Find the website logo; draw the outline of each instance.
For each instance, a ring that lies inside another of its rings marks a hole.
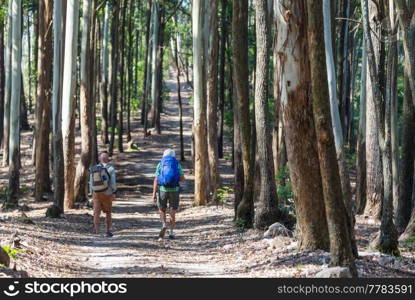
[[[7,289],[3,291],[5,295],[10,296],[8,297],[13,297],[18,295],[21,292],[15,287],[17,286],[19,282],[18,281],[14,281],[14,284],[10,284]]]

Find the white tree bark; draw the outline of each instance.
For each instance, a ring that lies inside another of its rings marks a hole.
[[[9,1],[8,9],[7,26],[7,38],[5,48],[5,60],[4,58],[5,66],[5,87],[4,110],[4,116],[3,141],[3,166],[8,166],[9,162],[9,145],[10,123],[10,108],[11,86],[11,57],[12,35],[12,1]]]
[[[204,1],[200,0],[194,0],[192,4],[192,11],[193,57],[194,93],[194,137],[195,169],[195,205],[204,205],[207,201],[207,175],[206,171],[207,165],[207,151],[206,128],[206,112],[204,94],[203,69],[203,55],[204,51],[203,34],[203,21],[202,14],[204,5]]]
[[[12,34],[11,85],[10,112],[10,121],[9,160],[9,194],[8,205],[17,205],[19,187],[20,151],[20,112],[21,90],[21,61],[22,51],[21,28],[21,24],[22,0],[12,0]]]
[[[152,120],[152,124],[155,125],[156,119],[157,118],[156,113],[158,109],[158,95],[159,71],[157,68],[157,51],[159,51],[159,32],[160,28],[159,19],[159,0],[155,0],[153,4],[153,8],[152,23],[153,24],[152,37],[151,71],[152,78],[151,83]]]
[[[53,179],[54,191],[54,202],[63,212],[64,183],[63,179],[64,173],[62,134],[62,104],[61,100],[62,94],[62,35],[63,28],[62,19],[62,0],[55,0],[53,10],[53,28],[54,32],[53,37],[54,42],[53,59],[53,80],[52,103],[52,121],[53,143],[53,165],[54,175]]]
[[[103,38],[102,47],[102,68],[101,73],[103,83],[108,81],[108,68],[109,58],[108,54],[109,36],[109,14],[110,10],[109,6],[109,2],[108,0],[105,7],[104,20]]]
[[[91,91],[90,82],[91,84],[90,71],[90,57],[89,57],[91,22],[93,5],[92,1],[84,1],[83,4],[82,29],[82,34],[80,60],[80,99],[79,108],[81,124],[81,156],[76,169],[75,186],[75,201],[79,202],[83,202],[87,200],[87,171],[90,166],[91,159],[91,155],[93,151],[92,146],[92,130],[90,121],[92,113],[92,107],[90,103]]]
[[[336,80],[335,65],[332,46],[333,46],[332,39],[331,12],[330,4],[330,0],[324,0],[323,3],[324,27],[325,46],[326,52],[326,58],[328,79],[330,98],[330,107],[331,111],[332,123],[335,140],[335,145],[337,153],[341,152],[343,147],[343,135],[338,105],[337,95]]]
[[[65,177],[65,207],[72,208],[74,201],[74,136],[73,132],[74,114],[74,94],[76,83],[76,64],[77,48],[78,44],[77,40],[79,11],[79,0],[68,0],[66,20],[67,20],[65,38],[65,52],[63,78],[62,105],[62,127],[64,155]]]

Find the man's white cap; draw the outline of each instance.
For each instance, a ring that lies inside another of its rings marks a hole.
[[[175,151],[171,149],[168,149],[164,151],[163,156],[163,157],[168,156],[175,157]]]

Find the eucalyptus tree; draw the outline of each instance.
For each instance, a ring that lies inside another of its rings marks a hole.
[[[5,39],[5,19],[4,14],[0,16],[0,147],[1,147],[3,140],[3,132],[4,126],[3,128],[4,114],[4,102],[5,90],[4,92],[5,84],[5,66],[4,62],[5,50],[5,43],[4,37]]]
[[[375,52],[370,32],[369,17],[368,0],[362,0],[362,11],[365,37],[367,45],[369,72],[372,84],[372,89],[374,100],[376,119],[379,127],[378,136],[381,153],[383,180],[382,211],[380,233],[376,246],[381,252],[393,254],[399,254],[398,245],[398,235],[394,224],[393,215],[393,198],[392,175],[392,158],[391,135],[391,104],[388,97],[385,98],[382,92],[378,77],[379,75],[375,57]]]
[[[353,251],[355,256],[358,257],[357,249],[354,240],[354,217],[352,209],[352,196],[349,173],[345,156],[344,141],[342,126],[337,98],[336,81],[336,75],[333,51],[332,47],[333,43],[332,40],[331,9],[329,0],[323,0],[324,35],[325,55],[327,70],[328,89],[330,98],[330,110],[335,146],[336,153],[338,161],[338,167],[340,174],[342,195],[348,218],[348,226],[350,233],[350,237],[353,241]],[[343,107],[348,107],[346,92],[343,92],[342,101]],[[347,90],[347,84],[344,83],[348,80],[343,79],[343,89]],[[347,128],[349,120],[347,118],[343,125]],[[344,66],[344,70],[348,70],[348,66]],[[348,6],[348,10],[350,10],[350,3]],[[348,65],[346,61],[343,65]],[[347,43],[344,47],[347,48]]]
[[[12,38],[11,59],[11,85],[10,108],[10,127],[9,150],[9,171],[8,196],[5,204],[5,208],[17,206],[19,196],[20,174],[20,126],[19,122],[20,112],[20,106],[22,87],[21,65],[22,51],[22,42],[21,38],[22,22],[22,0],[12,0],[11,9]]]
[[[49,62],[53,52],[52,41],[52,32],[53,0],[40,0],[39,5],[39,35],[38,66],[40,71],[38,74],[38,95],[36,105],[35,133],[36,135],[35,152],[35,201],[42,201],[44,192],[50,191],[49,156],[49,142],[50,126],[52,81],[50,80],[52,75],[52,64]]]
[[[317,140],[313,116],[312,101],[309,95],[311,76],[308,56],[303,53],[308,53],[307,34],[307,25],[305,15],[305,0],[280,0],[275,3],[275,17],[276,26],[274,51],[276,59],[274,79],[274,92],[281,102],[281,117],[284,123],[285,137],[290,175],[294,197],[297,220],[299,231],[299,248],[312,250],[319,249],[329,249],[329,239],[328,230],[317,146]],[[285,18],[288,14],[290,18]]]
[[[347,209],[343,200],[341,180],[338,166],[332,126],[330,102],[330,95],[327,83],[326,62],[324,44],[324,30],[322,1],[318,0],[307,0],[307,23],[308,47],[310,56],[311,86],[315,129],[316,131],[321,175],[324,194],[324,199],[330,239],[331,265],[348,267],[353,276],[357,276],[357,272],[353,257],[352,244],[352,239],[348,225],[348,220]]]
[[[233,104],[234,114],[234,125],[233,129],[234,133],[234,140],[233,144],[234,148],[234,168],[236,219],[238,223],[248,228],[253,226],[254,218],[253,188],[254,170],[254,159],[250,147],[251,141],[250,128],[249,97],[249,81],[248,58],[248,20],[249,4],[247,0],[233,1],[232,32],[232,53],[233,57],[232,70],[232,84],[235,90],[235,99]]]
[[[55,0],[53,10],[53,79],[52,102],[52,124],[53,162],[53,181],[54,203],[63,213],[64,207],[64,165],[62,131],[62,71],[63,61],[62,57],[63,51],[63,42],[62,42],[63,26],[64,22],[62,17],[63,9],[63,5],[67,1]]]
[[[381,34],[380,29],[380,22],[384,19],[382,5],[377,5],[377,2],[369,1],[368,8],[370,26],[371,30],[368,35],[373,36],[374,60],[379,75],[375,78],[380,82],[374,82],[368,71],[367,76],[366,107],[366,201],[365,214],[379,218],[381,215],[381,205],[383,185],[381,151],[380,152],[378,131],[380,130],[379,125],[376,119],[375,105],[376,97],[373,93],[372,85],[379,84],[383,93],[382,87],[384,86],[384,82],[383,78],[384,72],[384,53],[383,44],[377,37]],[[372,63],[368,59],[368,64]],[[368,50],[368,44],[366,46]]]
[[[10,127],[10,109],[11,87],[11,62],[12,40],[12,1],[9,1],[8,5],[7,20],[7,37],[5,45],[5,55],[4,59],[5,69],[5,83],[4,90],[5,88],[4,97],[4,107],[3,130],[3,166],[9,166],[9,149]]]
[[[415,143],[413,136],[415,132],[415,108],[414,110],[415,101],[413,96],[415,91],[415,57],[414,53],[415,45],[415,25],[413,21],[415,17],[415,5],[414,1],[400,0],[395,0],[401,29],[403,33],[404,63],[404,73],[405,91],[403,107],[403,114],[402,151],[401,149],[402,157],[400,173],[400,190],[399,199],[395,208],[396,212],[395,219],[398,232],[405,231],[401,238],[405,239],[409,237],[413,234],[415,227],[413,223],[415,219],[415,206],[413,201],[414,197],[414,166],[413,162],[415,153],[414,149]]]
[[[194,167],[195,179],[195,197],[194,201],[196,205],[206,205],[208,198],[208,180],[206,170],[208,163],[206,121],[206,108],[203,88],[203,54],[204,50],[203,43],[203,25],[204,1],[200,0],[194,0],[192,4],[192,22],[193,52],[193,66],[194,88],[193,92],[194,102],[194,118],[193,122],[194,134],[194,145],[195,163]]]
[[[364,39],[363,43],[362,50],[361,81],[360,90],[359,113],[359,124],[357,142],[357,156],[356,167],[357,171],[356,184],[356,191],[355,212],[359,214],[363,214],[366,204],[366,136],[366,92],[367,70],[367,59],[366,42]]]
[[[208,149],[210,184],[210,194],[212,195],[212,199],[216,200],[217,189],[219,173],[218,172],[218,153],[217,136],[218,128],[217,130],[218,116],[217,108],[218,90],[218,45],[218,12],[219,0],[213,0],[209,2],[210,15],[208,28],[209,32],[208,38],[209,40],[208,46],[207,65],[207,126],[208,134],[207,138],[208,142]]]
[[[92,127],[91,129],[92,108],[90,99],[91,95],[91,78],[90,61],[94,58],[89,54],[90,44],[90,33],[92,25],[91,23],[92,19],[93,1],[83,1],[82,30],[82,34],[80,58],[80,103],[79,103],[81,127],[81,150],[80,159],[76,168],[74,197],[76,202],[83,202],[87,200],[87,181],[88,169],[91,163],[92,145]]]
[[[75,101],[74,96],[76,81],[76,62],[78,42],[77,36],[79,23],[79,0],[67,0],[67,7],[66,18],[65,47],[62,94],[62,129],[63,141],[64,163],[65,192],[64,199],[64,204],[65,208],[73,208],[75,199],[74,197],[75,161]]]
[[[118,44],[119,40],[119,17],[120,9],[118,1],[112,0],[112,8],[111,41],[111,63],[110,86],[110,95],[111,99],[110,108],[110,122],[111,130],[110,134],[109,151],[109,155],[112,157],[115,140],[115,130],[117,118],[117,76],[118,72],[119,46]]]
[[[109,29],[110,15],[109,17],[110,9],[110,2],[106,1],[104,16],[103,23],[104,21],[103,30],[103,38],[101,52],[102,57],[101,72],[100,94],[101,110],[101,119],[102,117],[101,126],[101,139],[102,143],[106,144],[109,142],[108,133],[108,78],[109,49]]]
[[[160,91],[161,86],[159,86],[160,80],[159,76],[161,76],[160,69],[160,55],[159,51],[161,51],[160,38],[160,0],[153,0],[152,21],[152,32],[151,67],[151,72],[152,76],[151,83],[151,102],[152,106],[151,113],[152,126],[155,127],[157,133],[160,133],[160,113],[159,109]]]
[[[255,78],[255,121],[257,141],[258,157],[260,169],[260,191],[258,199],[259,204],[256,212],[254,224],[256,228],[265,228],[277,221],[281,214],[278,208],[278,203],[271,143],[267,142],[270,135],[270,119],[268,113],[268,92],[269,70],[269,51],[270,47],[267,0],[254,0],[256,21],[256,42],[257,52]]]

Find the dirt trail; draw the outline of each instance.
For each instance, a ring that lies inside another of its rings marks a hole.
[[[329,263],[330,254],[323,251],[298,251],[296,238],[283,237],[267,240],[262,238],[263,232],[254,230],[239,233],[232,222],[234,214],[232,194],[224,198],[224,203],[218,207],[211,205],[200,207],[192,207],[194,179],[189,161],[182,163],[187,180],[182,186],[181,204],[176,231],[177,240],[157,242],[160,222],[151,198],[153,177],[156,165],[166,148],[179,149],[179,119],[175,79],[165,81],[170,93],[170,99],[166,99],[162,116],[162,135],[152,135],[145,139],[136,117],[132,124],[134,138],[138,145],[138,151],[116,154],[112,159],[118,175],[118,193],[113,210],[113,238],[105,238],[103,217],[101,225],[102,235],[93,234],[92,209],[84,207],[65,211],[64,218],[54,219],[45,217],[45,212],[51,201],[33,202],[33,174],[30,161],[31,132],[24,132],[22,147],[22,193],[19,210],[0,212],[0,245],[6,245],[18,235],[23,250],[16,262],[18,272],[0,267],[0,276],[65,277],[296,277],[312,277]],[[356,234],[361,259],[356,261],[360,277],[415,277],[415,258],[412,245],[402,245],[402,257],[397,259],[367,250],[368,244],[379,227],[379,221],[357,215]],[[192,110],[189,102],[191,91],[183,84],[185,155],[190,161],[190,154]],[[229,161],[220,159],[221,186],[232,186],[233,174]],[[7,168],[0,168],[0,185],[6,186],[7,181]],[[18,219],[23,210],[33,223],[23,223]],[[80,142],[79,135],[77,140],[78,154]],[[169,78],[175,78],[173,73]]]
[[[165,102],[162,117],[162,135],[152,135],[147,139],[143,139],[141,130],[136,138],[138,145],[139,151],[122,153],[114,156],[113,163],[116,169],[119,185],[119,192],[113,208],[113,220],[114,234],[113,238],[90,236],[77,251],[81,261],[85,261],[86,268],[83,275],[96,277],[127,276],[167,276],[171,275],[206,276],[225,276],[224,265],[214,262],[212,249],[217,247],[214,240],[210,243],[205,241],[205,236],[220,227],[232,228],[231,219],[220,214],[223,209],[209,208],[211,213],[206,215],[206,209],[202,209],[204,214],[197,213],[197,208],[191,208],[193,183],[193,178],[189,170],[189,163],[185,162],[183,166],[188,180],[182,185],[183,191],[181,199],[181,211],[178,215],[178,220],[176,232],[177,239],[172,241],[168,240],[161,242],[157,240],[160,224],[156,209],[151,200],[152,184],[156,164],[160,159],[164,149],[170,147],[174,148],[179,156],[179,124],[176,85],[172,79],[165,83],[171,92],[169,100]],[[184,129],[186,157],[190,157],[191,125],[191,108],[189,104],[189,90],[185,89],[183,94],[184,106]],[[104,233],[104,221],[101,217],[101,228]]]

